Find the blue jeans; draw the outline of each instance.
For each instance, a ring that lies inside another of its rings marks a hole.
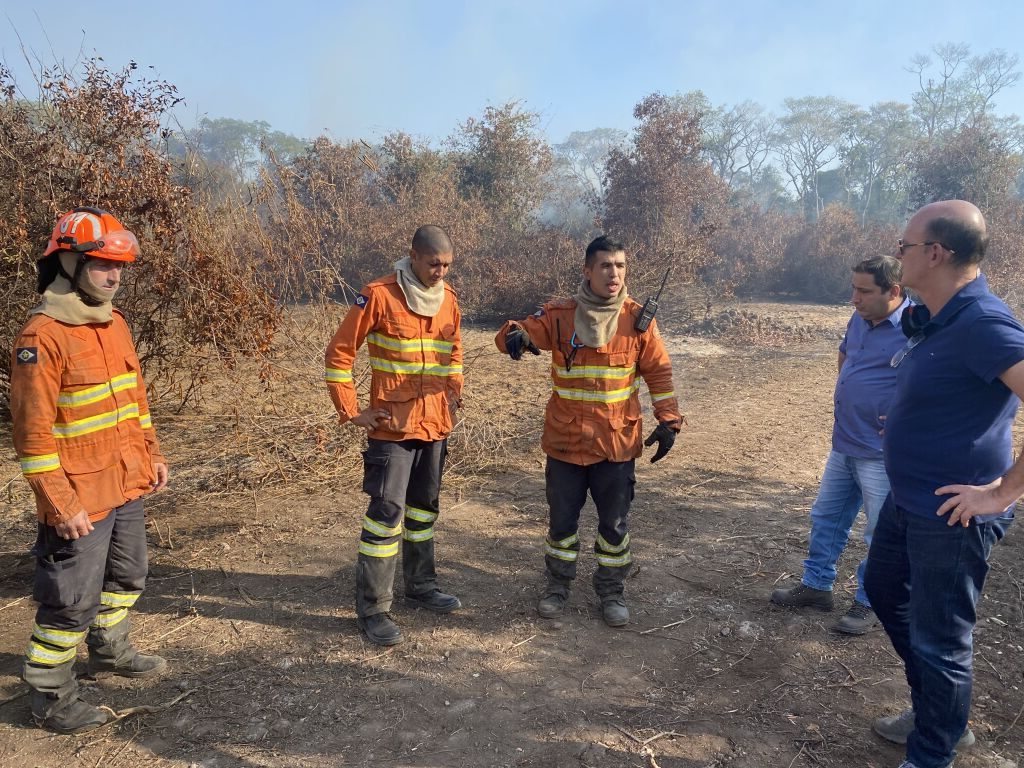
[[[814,589],[831,591],[836,575],[836,564],[847,543],[850,531],[859,511],[863,507],[867,520],[864,535],[865,543],[870,546],[879,512],[890,490],[883,459],[858,458],[832,451],[828,455],[817,498],[812,506],[808,556],[804,563],[803,584]],[[864,586],[865,557],[857,569],[858,587],[855,598],[858,603],[870,605]]]
[[[972,685],[972,632],[976,622],[976,606],[989,569],[988,558],[994,544],[1004,536],[1011,520],[1003,518],[981,523],[972,520],[968,527],[947,525],[946,518],[909,512],[895,505],[890,496],[883,507],[869,552],[865,585],[875,611],[899,656],[904,661],[916,726],[907,741],[907,760],[919,768],[947,768],[955,758],[955,745],[967,727]]]

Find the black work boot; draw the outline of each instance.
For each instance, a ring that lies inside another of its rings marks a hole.
[[[546,589],[537,606],[538,614],[543,618],[560,618],[564,613],[565,607],[568,603],[571,587],[576,575],[577,569],[576,561],[568,561],[546,554],[545,563]],[[578,549],[578,541],[574,546]]]
[[[61,699],[57,693],[31,690],[31,706],[33,718],[37,725],[60,734],[75,734],[93,730],[107,723],[110,718],[107,712],[91,705],[79,698],[77,690]]]
[[[558,588],[558,585],[549,585],[546,594],[538,601],[537,608],[538,614],[543,618],[553,619],[562,617],[569,598],[569,590],[566,588]]]
[[[406,594],[404,599],[407,604],[413,607],[420,608],[443,614],[449,613],[461,607],[461,603],[458,597],[434,589],[434,590],[421,594]]]
[[[573,573],[569,569],[559,568],[560,562],[554,563],[555,572],[553,572],[552,563],[553,558],[547,558],[546,587],[544,592],[537,604],[537,612],[542,618],[555,619],[563,616],[565,608],[568,603],[571,589],[571,578],[566,577],[566,573]]]
[[[367,638],[371,643],[382,646],[388,646],[397,645],[405,640],[400,629],[387,613],[378,613],[365,617],[357,617],[357,625],[365,634]]]
[[[593,584],[595,592],[601,602],[602,617],[608,627],[620,627],[626,625],[629,620],[629,612],[624,599],[624,584],[628,569],[627,567],[612,567],[604,565],[598,565],[593,576]]]
[[[129,638],[130,628],[130,617],[126,617],[112,627],[91,626],[85,641],[89,649],[88,672],[93,677],[110,674],[131,678],[141,678],[157,676],[167,668],[167,661],[160,656],[140,653],[132,644]]]
[[[873,722],[872,729],[876,734],[889,741],[898,744],[906,744],[910,734],[915,728],[915,714],[911,707],[893,716],[882,717],[877,719]],[[956,744],[956,750],[965,749],[974,745],[976,738],[972,730],[968,727]]]
[[[23,679],[29,684],[31,692],[31,709],[34,721],[40,726],[61,734],[72,734],[92,730],[105,724],[109,718],[108,714],[80,699],[78,693],[78,684],[73,671],[74,660],[55,666],[48,666],[26,662],[23,668]]]
[[[794,608],[813,608],[825,612],[833,611],[834,601],[832,592],[828,590],[820,590],[812,588],[801,583],[791,588],[779,588],[772,591],[771,602],[782,606]]]
[[[834,631],[852,635],[861,635],[866,633],[876,625],[878,621],[873,611],[870,607],[855,601],[847,612],[833,627]]]
[[[605,623],[610,627],[620,627],[626,625],[629,621],[630,614],[628,608],[625,603],[623,595],[618,594],[616,595],[608,595],[601,598],[602,616]]]
[[[165,659],[161,656],[141,653],[137,651],[126,661],[116,661],[107,658],[90,656],[87,667],[89,675],[93,677],[109,674],[130,678],[139,678],[154,677],[165,671],[168,665]]]

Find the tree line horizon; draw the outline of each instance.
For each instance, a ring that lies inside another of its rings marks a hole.
[[[907,213],[934,199],[962,198],[978,204],[989,221],[993,242],[983,267],[996,290],[1014,306],[1024,304],[1020,281],[1024,218],[1024,127],[1016,115],[997,115],[998,95],[1020,82],[1019,58],[999,49],[974,56],[967,45],[946,43],[909,60],[919,86],[906,102],[886,101],[863,107],[831,96],[786,98],[778,115],[753,102],[714,106],[702,92],[648,95],[635,106],[633,131],[594,127],[553,145],[541,134],[539,115],[518,101],[487,107],[481,116],[468,118],[436,146],[396,131],[376,142],[297,139],[260,121],[202,118],[194,129],[173,128],[173,108],[183,100],[174,84],[145,78],[136,63],[112,72],[99,59],[37,68],[38,100],[24,100],[10,70],[0,63],[0,176],[5,186],[0,232],[9,317],[2,330],[7,348],[33,300],[31,267],[58,214],[80,203],[107,207],[140,235],[145,256],[133,271],[123,300],[157,389],[187,400],[203,376],[174,370],[183,347],[214,349],[220,358],[271,353],[284,309],[297,302],[331,311],[404,254],[416,225],[435,222],[450,232],[458,254],[452,279],[468,318],[482,320],[524,312],[554,294],[575,291],[584,244],[604,231],[626,243],[632,256],[631,293],[654,289],[668,265],[674,269],[666,298],[697,286],[715,299],[778,294],[820,303],[847,299],[850,266],[866,256],[892,252]]]

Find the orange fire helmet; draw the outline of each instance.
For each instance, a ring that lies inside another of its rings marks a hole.
[[[66,250],[73,253],[122,262],[134,262],[140,251],[139,244],[134,234],[126,229],[112,214],[101,209],[89,207],[78,207],[62,215],[57,221],[41,259],[59,250]]]

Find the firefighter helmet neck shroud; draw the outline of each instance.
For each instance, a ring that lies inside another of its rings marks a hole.
[[[42,294],[58,273],[66,278],[74,290],[87,305],[101,304],[110,299],[110,292],[101,286],[93,285],[84,268],[90,259],[102,259],[109,262],[127,263],[135,261],[140,249],[136,236],[129,231],[109,212],[95,207],[77,207],[61,216],[57,221],[50,238],[39,262],[39,279],[37,290]],[[75,256],[73,262],[68,256]]]

